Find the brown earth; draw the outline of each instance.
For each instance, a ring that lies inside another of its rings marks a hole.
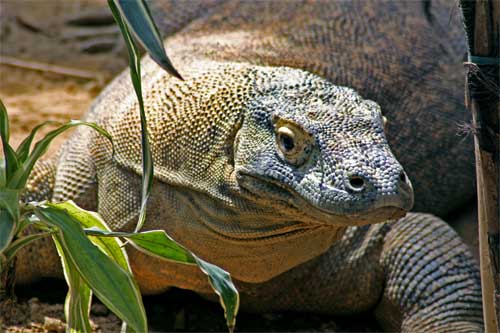
[[[64,121],[80,118],[107,81],[127,65],[127,60],[122,47],[121,37],[116,33],[110,36],[116,41],[115,54],[82,52],[92,38],[76,37],[86,29],[66,24],[72,17],[93,10],[107,10],[105,1],[100,0],[56,1],[26,1],[2,0],[0,6],[0,96],[8,111],[12,131],[11,144],[15,147],[30,131],[36,125],[47,120]],[[50,152],[55,151],[57,147],[70,133],[57,139],[56,145],[52,146]]]
[[[173,289],[162,295],[144,297],[150,332],[223,332],[227,331],[225,324],[222,308],[217,304],[205,300],[191,292]],[[0,305],[0,316],[3,320],[3,328],[8,332],[63,332],[65,328],[63,309],[64,298],[67,289],[63,282],[52,280],[45,280],[27,289],[16,289],[17,302],[10,302]],[[377,325],[370,316],[360,316],[348,318],[334,318],[312,314],[278,313],[260,315],[247,313],[239,313],[237,323],[237,332],[369,332],[368,328],[377,330]],[[119,332],[121,325],[120,320],[106,309],[100,302],[94,301],[91,310],[91,318],[92,326],[96,332]]]

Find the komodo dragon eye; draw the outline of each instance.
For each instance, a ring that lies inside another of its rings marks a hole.
[[[313,139],[311,135],[299,127],[292,123],[283,121],[279,121],[276,125],[276,143],[278,148],[278,152],[281,158],[291,164],[298,166],[302,165],[307,159],[312,149],[313,143]]]
[[[295,147],[296,149],[294,137],[295,139],[295,133],[289,128],[284,126],[278,129],[278,136],[279,146],[280,148],[284,153],[289,154],[293,152],[293,151]]]

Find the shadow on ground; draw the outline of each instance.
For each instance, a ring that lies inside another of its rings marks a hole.
[[[222,309],[218,304],[205,300],[192,292],[178,289],[172,289],[160,295],[143,297],[148,317],[150,332],[227,332]],[[63,304],[67,289],[62,281],[50,279],[46,279],[29,287],[18,287],[16,291],[17,303],[11,303],[0,309],[0,317],[3,321],[3,328],[8,332],[40,332],[45,331],[64,332],[64,323]],[[255,314],[240,312],[237,322],[236,332],[370,332],[380,330],[372,317],[368,315],[342,318],[334,318],[322,315],[298,313],[285,313]],[[91,310],[93,327],[96,332],[115,332],[120,330],[121,322],[99,302],[95,300]]]

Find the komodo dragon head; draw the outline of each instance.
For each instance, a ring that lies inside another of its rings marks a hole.
[[[177,240],[202,257],[224,267],[240,280],[252,282],[264,281],[322,253],[341,237],[346,227],[380,222],[401,217],[413,206],[413,194],[411,184],[389,147],[384,134],[381,110],[376,103],[362,98],[352,89],[338,86],[313,74],[297,69],[235,65],[210,70],[208,74],[199,75],[168,89],[161,89],[162,82],[151,89],[154,93],[149,100],[154,114],[149,116],[155,154],[155,176],[170,186],[168,191],[157,190],[150,205],[156,208],[148,228],[164,228]],[[165,196],[176,198],[165,204]],[[164,90],[160,99],[157,92]]]

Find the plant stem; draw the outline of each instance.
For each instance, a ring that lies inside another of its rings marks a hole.
[[[0,266],[0,302],[15,298],[14,290],[15,276],[15,257],[13,260],[7,261],[3,255],[2,256]]]

